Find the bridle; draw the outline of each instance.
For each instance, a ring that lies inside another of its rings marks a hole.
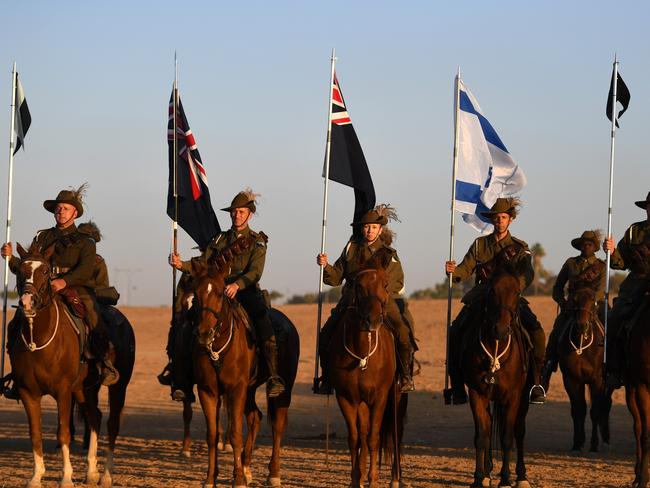
[[[216,351],[213,348],[213,344],[216,338],[220,337],[223,331],[225,320],[228,316],[224,311],[224,306],[218,311],[210,307],[202,306],[197,296],[195,294],[195,303],[192,308],[196,307],[197,320],[201,320],[202,316],[207,313],[215,317],[216,321],[214,325],[208,330],[201,333],[197,331],[198,341],[201,346],[205,348],[212,361],[216,362],[220,360],[222,354],[230,344],[232,340],[234,328],[234,314],[230,313],[230,323],[228,337],[225,343]],[[230,303],[228,298],[224,295],[224,303]]]
[[[489,300],[485,299],[483,318],[483,324],[491,328],[493,332],[495,342],[494,353],[491,353],[483,341],[482,332],[483,327],[479,327],[479,342],[482,349],[490,360],[490,372],[493,376],[501,367],[501,358],[509,351],[512,341],[513,330],[512,325],[520,320],[518,306],[512,307],[499,304],[489,307]],[[506,310],[510,316],[510,320],[506,331],[507,337],[507,342],[503,350],[499,352],[499,340],[496,331],[496,320],[491,319],[497,315],[489,312],[497,312]]]
[[[592,303],[588,306],[584,307],[569,307],[566,309],[575,313],[571,321],[571,327],[568,335],[570,344],[578,356],[582,355],[584,351],[592,345],[594,341],[594,335],[593,325],[598,303],[595,299],[595,294],[593,294],[594,298]],[[585,330],[580,331],[580,338],[578,346],[573,342],[573,331],[577,324],[576,315],[580,312],[586,312],[588,316]],[[573,294],[574,298],[576,293],[581,290],[576,290]],[[575,304],[575,299],[571,300]],[[583,344],[586,339],[587,344]]]

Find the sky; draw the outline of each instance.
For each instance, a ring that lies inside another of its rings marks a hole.
[[[53,216],[44,210],[41,201],[55,197],[59,190],[89,182],[85,215],[99,225],[105,238],[98,245],[125,305],[169,305],[172,292],[171,268],[166,264],[171,245],[171,221],[165,214],[168,173],[166,131],[167,107],[174,76],[174,51],[178,56],[180,95],[208,175],[212,201],[223,228],[230,226],[228,214],[218,211],[247,186],[262,195],[251,227],[270,236],[262,286],[288,296],[318,290],[318,273],[315,257],[320,248],[323,192],[322,166],[325,149],[331,49],[336,47],[338,79],[374,181],[378,201],[395,206],[402,221],[391,226],[397,234],[395,245],[405,270],[407,293],[442,282],[444,261],[448,258],[453,137],[453,79],[458,70],[529,182],[521,195],[524,207],[510,230],[530,244],[540,242],[546,251],[545,266],[556,273],[566,258],[576,254],[569,242],[587,229],[607,227],[610,147],[610,124],[604,113],[614,54],[619,56],[621,73],[631,92],[631,101],[616,137],[613,220],[615,239],[632,223],[646,217],[632,202],[643,199],[650,189],[647,130],[650,125],[650,38],[647,27],[650,3],[585,1],[499,2],[275,1],[222,2],[120,1],[107,2],[35,1],[13,2],[0,36],[0,99],[6,115],[0,114],[0,140],[7,148],[0,162],[0,213],[4,219],[6,207],[12,62],[16,61],[33,120],[24,148],[15,158],[13,194],[12,240],[28,244],[37,230],[53,226]],[[354,200],[351,188],[330,184],[326,249],[332,260],[339,255],[349,236]],[[459,261],[477,234],[457,218],[455,256]],[[184,260],[197,254],[190,237],[180,231],[180,251]]]

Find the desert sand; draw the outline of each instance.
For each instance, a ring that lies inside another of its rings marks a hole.
[[[124,487],[200,487],[207,467],[203,415],[197,403],[194,407],[192,458],[179,456],[182,433],[181,405],[170,400],[169,389],[158,384],[156,376],[166,362],[165,347],[170,312],[168,308],[144,308],[126,307],[121,309],[134,326],[137,343],[136,365],[128,393],[121,432],[116,451],[114,485]],[[416,321],[420,350],[417,355],[422,365],[422,374],[416,377],[417,392],[411,394],[403,455],[404,481],[413,487],[454,487],[471,485],[474,466],[473,423],[469,406],[444,406],[443,401],[446,301],[412,301],[410,305]],[[611,418],[612,439],[609,449],[599,453],[571,452],[572,430],[570,408],[560,375],[553,376],[547,405],[532,406],[527,421],[527,465],[530,484],[537,488],[564,487],[610,487],[629,486],[633,479],[634,444],[630,417],[621,390],[615,394]],[[334,397],[315,396],[310,391],[314,369],[316,307],[312,305],[278,306],[293,320],[301,336],[301,357],[288,428],[284,441],[282,480],[285,487],[317,487],[348,486],[350,469],[346,441],[346,429]],[[4,399],[0,400],[0,488],[24,486],[31,475],[32,457],[26,417],[21,404]],[[45,473],[43,487],[57,487],[62,459],[55,449],[56,413],[53,399],[44,398]],[[270,453],[270,429],[264,421],[252,464],[257,486],[263,486]],[[549,332],[557,310],[549,297],[531,298],[532,307]],[[83,485],[86,458],[79,442],[72,447],[75,484]],[[220,453],[220,486],[230,486],[232,463],[231,454]],[[381,472],[382,484],[388,487],[389,471],[384,467]],[[258,394],[258,404],[264,410],[265,399],[261,388]],[[326,450],[325,435],[328,423],[330,442]],[[100,442],[100,454],[106,442],[103,438]],[[454,315],[460,304],[454,302]]]

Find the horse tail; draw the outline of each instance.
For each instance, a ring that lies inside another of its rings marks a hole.
[[[408,401],[408,395],[402,395],[399,391],[399,386],[395,378],[389,392],[387,402],[382,421],[380,432],[379,459],[381,468],[382,459],[386,464],[391,464],[396,458],[398,467],[400,466],[400,461],[403,433],[406,416]]]

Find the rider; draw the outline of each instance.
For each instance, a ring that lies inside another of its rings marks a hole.
[[[388,248],[394,255],[387,271],[389,297],[385,311],[397,340],[398,356],[400,364],[401,390],[404,394],[415,390],[412,375],[414,349],[412,345],[412,337],[413,319],[408,309],[404,296],[404,273],[396,251],[390,247],[394,233],[386,226],[389,219],[397,219],[394,209],[386,205],[379,205],[368,212],[357,222],[353,222],[352,226],[362,226],[361,237],[352,236],[342,253],[333,266],[328,263],[327,254],[318,254],[317,264],[324,267],[324,282],[331,286],[338,286],[345,280],[341,298],[320,332],[319,345],[319,353],[322,370],[321,382],[316,392],[320,394],[332,394],[332,388],[329,382],[329,346],[334,332],[350,302],[351,286],[355,276],[363,267],[364,263],[379,249]]]
[[[231,299],[237,298],[250,317],[262,346],[262,350],[269,369],[270,377],[267,384],[268,397],[274,398],[285,391],[284,382],[278,373],[278,354],[277,343],[265,300],[259,284],[264,268],[267,244],[267,236],[262,232],[254,232],[248,227],[248,223],[256,211],[256,199],[258,195],[248,189],[237,194],[232,201],[231,205],[220,210],[229,212],[232,223],[231,229],[217,234],[200,256],[192,259],[206,262],[212,256],[217,254],[241,236],[249,236],[255,239],[255,244],[234,258],[230,266],[230,272],[226,279],[225,295]],[[172,253],[169,264],[185,273],[192,274],[192,261],[182,261],[178,254]]]
[[[91,281],[92,281],[94,289],[103,288],[109,288],[109,278],[107,266],[104,258],[100,255],[96,253],[95,262],[95,267]],[[98,244],[101,240],[101,234],[99,228],[94,222],[89,220],[90,221],[79,224],[77,228],[80,233],[85,234],[92,238]]]
[[[615,248],[614,239],[610,236],[604,240],[603,247],[606,252],[612,252],[610,260],[610,268],[618,270],[629,270],[630,272],[620,286],[618,297],[614,300],[612,309],[608,316],[606,363],[606,378],[608,386],[615,388],[622,386],[622,371],[624,360],[625,344],[624,323],[632,318],[648,288],[649,280],[643,271],[634,268],[633,254],[636,247],[650,239],[650,191],[645,200],[636,201],[635,205],[646,211],[646,220],[635,223],[629,227]]]
[[[597,263],[605,263],[594,254],[600,249],[601,233],[597,230],[589,230],[583,232],[581,236],[572,240],[570,245],[581,252],[579,256],[568,258],[558,274],[553,290],[553,298],[560,308],[560,313],[557,317],[548,340],[546,351],[546,362],[542,371],[542,386],[548,391],[551,374],[556,371],[559,360],[558,355],[558,342],[564,332],[569,321],[569,312],[567,308],[567,304],[574,291],[573,287],[575,282],[583,272]],[[602,269],[593,281],[599,319],[604,322],[605,306],[604,295],[606,274],[604,265]],[[568,282],[568,299],[564,292]]]
[[[85,311],[84,319],[95,339],[90,341],[95,357],[101,357],[102,384],[109,386],[115,384],[119,379],[119,374],[112,364],[110,356],[114,355],[113,346],[107,338],[94,294],[92,277],[95,266],[96,251],[94,239],[78,231],[74,220],[83,214],[82,196],[85,190],[85,184],[77,190],[61,190],[55,200],[45,200],[43,205],[46,210],[54,214],[55,227],[38,231],[32,243],[43,251],[54,244],[54,251],[51,258],[51,287],[54,292],[60,293],[68,304],[77,309],[80,301]],[[4,243],[0,253],[4,259],[9,259],[9,266],[14,275],[19,270],[20,258],[13,256],[12,243]],[[4,391],[7,398],[19,398],[15,383],[11,389]],[[13,346],[15,332],[9,334],[8,347]],[[9,327],[10,331],[16,328],[12,321]]]
[[[448,365],[451,382],[451,393],[454,404],[466,403],[467,399],[461,367],[461,342],[468,325],[467,318],[471,309],[482,301],[486,291],[486,283],[477,271],[480,266],[493,258],[503,249],[511,245],[518,244],[523,247],[523,251],[513,259],[524,262],[527,271],[520,278],[520,294],[534,280],[534,272],[531,261],[531,254],[525,242],[512,236],[508,229],[518,212],[519,202],[518,198],[498,198],[490,210],[480,213],[491,220],[494,227],[493,233],[476,239],[459,265],[454,261],[446,261],[445,266],[446,274],[453,274],[453,281],[457,283],[470,278],[472,274],[476,274],[474,287],[462,298],[463,308],[454,321],[449,331],[449,352]],[[526,329],[532,341],[535,371],[535,382],[529,394],[530,402],[536,404],[543,404],[545,400],[545,391],[540,385],[539,374],[544,363],[545,334],[540,324],[524,298],[520,296],[520,305],[519,309],[522,326]]]

